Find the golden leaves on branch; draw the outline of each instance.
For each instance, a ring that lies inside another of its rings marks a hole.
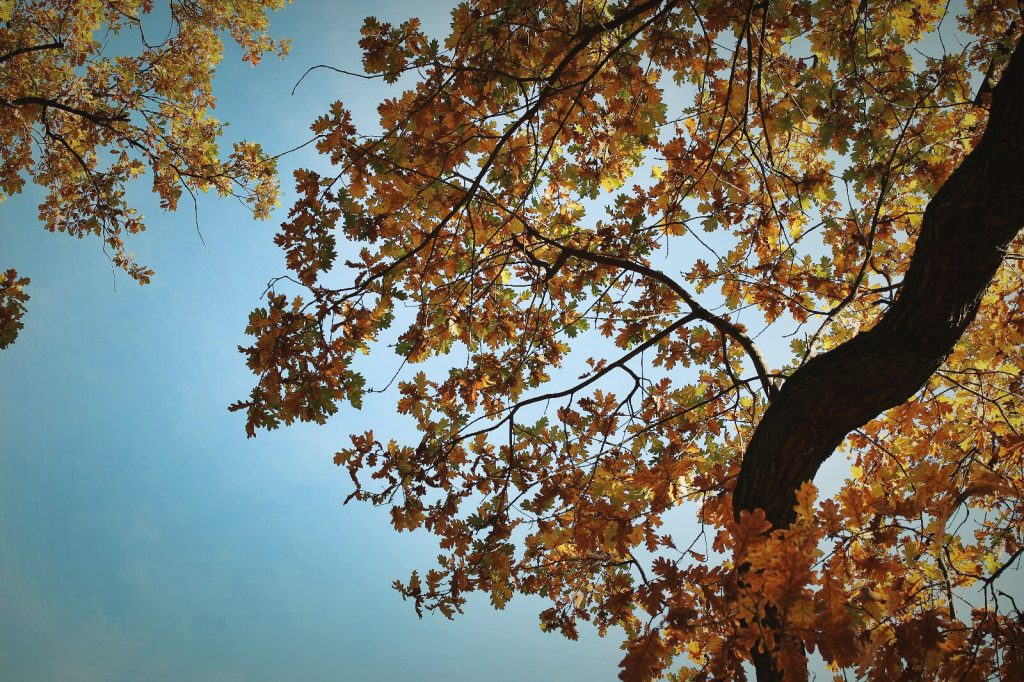
[[[972,3],[958,23],[970,45],[963,51],[918,55],[946,17],[937,3],[709,2],[640,1],[551,3],[474,0],[454,9],[448,39],[434,41],[412,20],[396,25],[368,19],[362,33],[364,75],[403,85],[378,105],[379,131],[365,135],[339,102],[312,125],[331,171],[296,173],[297,201],[277,238],[290,268],[249,321],[253,343],[243,351],[259,380],[245,408],[250,432],[297,420],[323,422],[341,403],[380,400],[418,433],[410,440],[362,428],[334,458],[353,480],[352,498],[388,506],[395,529],[433,532],[442,551],[436,566],[396,585],[417,607],[453,616],[473,591],[485,591],[499,609],[518,592],[548,599],[540,627],[576,638],[581,621],[625,633],[621,678],[638,680],[676,673],[678,679],[737,679],[755,651],[769,654],[788,680],[806,678],[806,651],[818,651],[830,666],[877,679],[979,679],[996,674],[1011,647],[1012,614],[993,586],[1021,555],[1020,469],[1022,306],[1018,255],[1005,263],[964,339],[920,394],[852,434],[844,446],[852,468],[838,494],[822,500],[810,482],[796,492],[795,524],[772,529],[762,509],[733,516],[733,490],[750,437],[787,377],[808,359],[872,328],[899,294],[927,204],[981,136],[988,111],[967,85],[984,69],[999,75],[1013,3]],[[385,376],[359,357],[398,359]],[[981,586],[989,606],[968,606],[967,590]],[[774,335],[774,353],[766,360],[755,343]]]
[[[267,12],[283,7],[286,0],[170,2],[170,27],[166,40],[156,45],[147,40],[152,2],[83,0],[74,2],[0,3],[0,199],[20,191],[28,180],[47,190],[38,212],[44,228],[80,237],[98,236],[113,265],[145,285],[154,272],[136,262],[129,249],[129,236],[145,229],[144,219],[128,202],[125,194],[132,181],[149,172],[162,209],[175,211],[184,193],[194,202],[198,192],[212,191],[244,200],[257,218],[265,218],[277,203],[276,163],[256,143],[236,142],[223,160],[218,142],[225,126],[210,114],[216,103],[211,88],[216,65],[222,57],[224,31],[243,49],[243,59],[256,64],[265,53],[286,54],[289,44],[267,35]],[[119,54],[110,46],[134,40],[138,46]],[[106,36],[120,36],[112,43]]]
[[[23,326],[22,319],[26,311],[26,306],[29,296],[24,290],[30,282],[29,278],[19,277],[17,272],[13,269],[8,269],[0,278],[0,349],[5,348],[14,342]]]

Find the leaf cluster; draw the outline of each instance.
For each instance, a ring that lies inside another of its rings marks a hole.
[[[795,524],[773,530],[762,510],[734,515],[732,496],[750,436],[786,378],[813,357],[874,326],[899,293],[927,203],[983,134],[990,94],[977,82],[997,78],[1021,26],[1016,3],[978,0],[956,17],[948,4],[916,0],[869,3],[636,0],[567,2],[474,0],[454,9],[448,38],[435,44],[411,21],[396,27],[368,18],[361,43],[367,76],[409,84],[379,105],[380,134],[361,133],[340,101],[313,124],[314,140],[333,170],[296,173],[299,198],[277,238],[290,268],[250,319],[247,362],[259,379],[250,397],[233,407],[247,412],[249,433],[298,420],[322,422],[343,402],[359,407],[369,389],[358,355],[397,352],[403,370],[380,390],[417,428],[411,443],[358,431],[334,459],[354,480],[352,498],[390,507],[395,529],[431,531],[442,549],[436,566],[395,585],[417,607],[453,616],[479,590],[499,609],[518,592],[546,598],[540,626],[575,638],[582,620],[625,633],[622,678],[737,679],[751,657],[770,655],[788,680],[806,679],[806,651],[817,649],[829,664],[875,680],[992,679],[1021,657],[1019,612],[998,581],[1021,554],[1024,474],[1020,461],[1020,243],[1014,243],[969,332],[919,395],[854,433],[843,448],[856,467],[834,498],[819,502],[810,483],[798,491]],[[756,338],[790,339],[792,352],[765,357]]]
[[[267,12],[281,8],[286,0],[182,0],[168,3],[162,16],[150,0],[77,0],[71,3],[48,0],[0,1],[0,202],[33,182],[47,191],[38,213],[44,228],[82,238],[98,236],[112,263],[142,285],[150,281],[153,270],[136,262],[128,246],[129,236],[145,229],[144,217],[125,199],[129,183],[148,172],[162,209],[174,211],[185,193],[194,201],[198,192],[213,191],[245,201],[256,217],[264,218],[277,203],[276,163],[256,143],[238,142],[225,154],[217,143],[226,125],[214,117],[213,75],[223,52],[223,33],[227,33],[242,48],[244,60],[255,64],[267,53],[285,55],[289,44],[269,37]]]

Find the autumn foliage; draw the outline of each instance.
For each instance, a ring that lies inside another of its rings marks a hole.
[[[185,194],[194,201],[197,193],[211,191],[245,200],[256,217],[265,217],[277,203],[276,163],[256,143],[236,142],[225,156],[217,144],[225,125],[211,114],[216,101],[211,88],[215,69],[223,54],[225,33],[240,45],[245,60],[256,64],[266,53],[285,54],[288,43],[272,39],[267,32],[267,12],[284,6],[285,0],[182,0],[161,4],[148,0],[0,0],[0,201],[21,191],[28,181],[42,186],[46,193],[38,214],[45,229],[81,238],[98,236],[113,265],[141,284],[149,282],[153,270],[135,261],[129,249],[130,236],[145,229],[144,218],[126,200],[126,189],[133,180],[147,173],[162,208],[175,211]],[[18,328],[5,307],[0,322],[0,347],[13,341]],[[2,296],[11,297],[13,272],[7,273]],[[18,289],[21,304],[28,298],[22,288]]]
[[[15,341],[19,332],[23,327],[22,319],[26,311],[26,304],[28,297],[24,289],[30,282],[29,278],[18,277],[17,272],[11,268],[0,276],[0,349],[5,348]]]
[[[247,412],[249,433],[301,420],[322,423],[344,403],[359,408],[369,389],[384,391],[420,434],[409,443],[376,430],[359,430],[334,458],[355,482],[352,498],[390,507],[395,529],[433,532],[442,546],[438,564],[396,584],[417,607],[454,615],[473,591],[485,592],[499,609],[518,592],[547,599],[540,626],[575,638],[581,620],[623,635],[622,679],[742,679],[752,659],[759,679],[806,680],[808,651],[818,653],[835,671],[874,680],[1019,679],[1024,661],[1024,626],[1005,579],[1021,554],[1024,476],[1021,245],[1013,236],[1024,223],[1024,56],[1017,46],[1023,20],[1014,0],[844,2],[712,0],[471,1],[457,6],[443,43],[424,35],[416,19],[395,26],[367,18],[361,43],[365,73],[396,85],[394,95],[379,105],[379,131],[360,131],[341,102],[313,123],[318,147],[334,169],[295,173],[299,198],[277,238],[289,269],[249,318],[247,360],[259,380],[249,399],[233,406]],[[830,455],[850,464],[836,492],[821,496],[811,479]],[[396,379],[359,359],[398,357]]]

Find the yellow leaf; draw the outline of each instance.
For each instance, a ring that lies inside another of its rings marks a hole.
[[[805,481],[795,493],[797,503],[794,507],[799,518],[804,519],[813,519],[815,515],[815,503],[818,491],[811,481]]]
[[[892,25],[898,35],[902,38],[907,38],[915,31],[915,23],[911,15],[905,11],[895,10],[892,16]]]
[[[615,190],[623,185],[624,180],[616,175],[605,175],[601,180],[601,186],[604,190],[609,191]]]

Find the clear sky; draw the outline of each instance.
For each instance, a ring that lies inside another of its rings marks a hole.
[[[247,395],[253,380],[235,346],[245,342],[244,324],[270,277],[284,272],[283,256],[271,239],[291,202],[290,172],[297,166],[321,163],[308,153],[283,158],[284,206],[267,222],[255,224],[235,201],[200,199],[201,241],[189,209],[164,215],[140,182],[132,200],[147,216],[150,230],[132,243],[137,258],[158,272],[153,284],[142,288],[113,272],[96,239],[80,241],[42,231],[35,214],[40,193],[31,190],[0,205],[0,268],[14,267],[32,279],[30,309],[20,339],[0,357],[0,679],[24,681],[333,680],[612,680],[621,654],[617,637],[600,640],[590,630],[576,643],[540,631],[535,617],[542,603],[517,596],[504,612],[494,612],[484,598],[471,600],[465,615],[453,622],[429,614],[421,621],[389,583],[430,565],[437,550],[430,537],[393,532],[386,511],[340,503],[351,487],[330,458],[362,414],[344,411],[326,428],[291,428],[245,440],[242,415],[227,413],[226,405]],[[396,20],[418,15],[436,36],[446,24],[448,5],[439,3],[300,0],[274,18],[274,34],[295,39],[293,53],[284,63],[270,58],[253,70],[230,51],[218,74],[218,117],[232,122],[228,137],[260,140],[273,153],[307,140],[309,123],[339,97],[369,125],[382,92],[377,85],[322,71],[307,78],[294,97],[288,93],[305,68],[319,62],[359,70],[358,30],[365,13]]]

